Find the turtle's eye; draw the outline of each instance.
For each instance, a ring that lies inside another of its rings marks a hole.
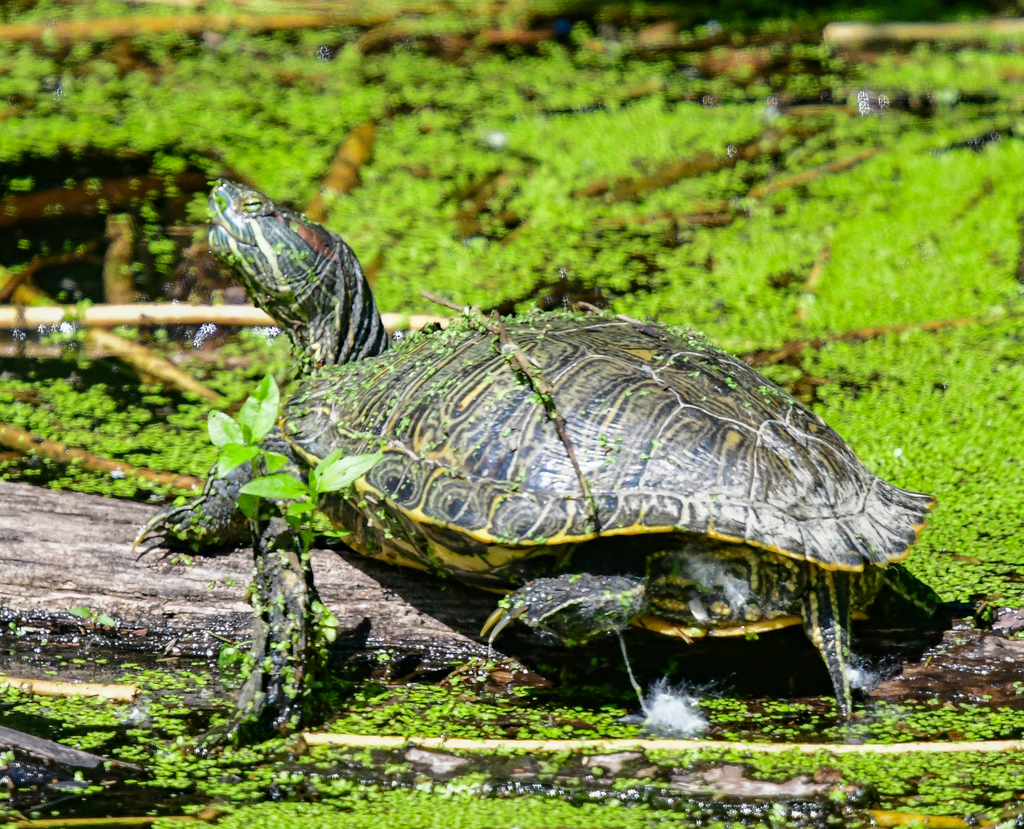
[[[251,196],[244,199],[241,204],[241,208],[244,212],[252,214],[260,212],[264,206],[263,200],[257,196]]]

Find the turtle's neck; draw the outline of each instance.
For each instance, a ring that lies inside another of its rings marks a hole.
[[[308,293],[300,299],[299,306],[304,320],[296,320],[288,332],[291,337],[296,355],[308,371],[327,365],[338,365],[383,353],[390,345],[390,339],[384,327],[371,290],[355,254],[339,236],[323,228],[317,233],[300,225],[294,228],[311,245],[317,257],[314,269],[316,276]]]

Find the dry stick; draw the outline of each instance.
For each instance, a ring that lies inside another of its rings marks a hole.
[[[66,42],[104,40],[121,37],[131,38],[140,35],[170,33],[196,35],[211,31],[225,32],[241,28],[254,32],[320,28],[330,26],[367,26],[376,25],[390,19],[390,14],[363,12],[355,6],[349,9],[320,13],[252,14],[245,13],[150,16],[129,16],[114,18],[59,22],[51,25],[44,23],[14,23],[0,26],[0,41],[16,42],[37,41],[44,39]]]
[[[957,817],[941,816],[870,809],[865,811],[877,826],[887,827],[904,826],[916,823],[929,829],[969,829],[973,827],[993,826],[997,823],[991,820],[973,821],[969,823]]]
[[[133,200],[145,197],[149,191],[164,192],[169,184],[182,190],[191,192],[207,188],[207,176],[197,172],[185,172],[174,176],[146,175],[105,180],[95,185],[88,182],[69,188],[59,187],[36,191],[23,195],[8,196],[0,200],[0,227],[18,225],[31,220],[55,218],[68,213],[90,215],[99,213],[102,201],[106,209],[118,209],[128,206]]]
[[[828,24],[823,30],[822,39],[826,45],[856,49],[871,43],[881,42],[910,43],[922,41],[965,41],[1024,35],[1024,20],[1017,18],[941,23],[898,23],[876,24],[841,22]]]
[[[48,440],[12,425],[0,423],[0,444],[25,454],[40,456],[62,464],[74,464],[91,471],[122,474],[126,477],[132,476],[181,489],[194,489],[201,488],[205,481],[189,476],[185,476],[138,467],[104,458],[83,450],[70,448],[63,444]]]
[[[309,219],[318,222],[323,222],[327,215],[324,200],[324,196],[337,196],[351,192],[359,183],[359,168],[369,160],[376,132],[375,124],[364,124],[353,129],[339,149],[317,193],[309,203],[304,212]]]
[[[134,231],[132,217],[127,214],[109,214],[106,223],[106,236],[108,244],[104,257],[102,277],[104,290],[104,297],[107,303],[116,304],[130,304],[134,299],[134,287],[131,268],[134,247],[133,242]]]
[[[813,302],[819,285],[823,276],[825,267],[831,258],[831,244],[826,244],[815,261],[805,283],[804,290],[796,311],[796,316],[798,323],[804,322],[808,312],[809,305]]]
[[[104,684],[83,682],[79,683],[57,680],[44,680],[14,677],[0,674],[0,685],[8,684],[26,693],[42,696],[61,697],[77,696],[94,697],[125,702],[133,702],[140,689],[137,685],[125,684]]]
[[[748,194],[749,198],[761,198],[775,192],[804,184],[814,180],[825,174],[843,171],[852,167],[882,152],[882,148],[877,148],[868,149],[852,155],[791,176],[776,179],[757,185],[750,190]]]
[[[183,391],[192,393],[217,405],[223,405],[226,401],[220,394],[208,388],[183,370],[155,354],[143,345],[131,342],[107,331],[91,329],[85,333],[85,343],[103,348],[139,372],[150,375]],[[48,305],[53,304],[45,294],[41,294],[40,299]],[[21,290],[28,286],[22,286]]]
[[[66,264],[88,257],[98,246],[98,240],[92,240],[74,251],[57,255],[44,257],[36,255],[20,272],[12,273],[0,265],[0,303],[8,301],[23,284],[39,271],[52,267]]]
[[[997,317],[985,318],[975,317],[914,323],[898,324],[890,326],[869,327],[828,335],[824,337],[805,341],[789,341],[778,350],[762,350],[741,355],[742,359],[750,365],[755,366],[777,364],[797,355],[806,349],[820,349],[829,343],[840,342],[861,342],[911,330],[935,331],[972,324],[998,323],[1006,319],[1018,317],[1020,312]]]
[[[54,326],[68,321],[90,328],[111,328],[119,326],[142,327],[173,325],[197,325],[212,323],[221,326],[249,327],[254,326],[277,326],[276,321],[262,310],[249,305],[191,305],[175,303],[140,303],[129,305],[94,305],[82,308],[76,306],[24,307],[0,307],[0,330],[9,329],[32,330],[41,325]],[[381,315],[385,326],[390,332],[400,327],[418,329],[432,323],[447,324],[448,317],[386,313]]]
[[[500,751],[507,750],[553,752],[588,750],[609,751],[640,749],[651,751],[729,751],[749,753],[775,753],[794,752],[809,754],[821,752],[833,754],[897,754],[914,753],[1003,752],[1024,750],[1024,742],[1017,740],[962,742],[921,742],[886,744],[776,743],[754,743],[706,740],[655,740],[633,739],[557,740],[464,739],[437,737],[416,737],[303,732],[302,737],[308,745],[326,745],[356,747],[396,748],[408,745],[456,751]]]

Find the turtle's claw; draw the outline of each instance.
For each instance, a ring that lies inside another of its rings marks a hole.
[[[525,604],[514,607],[498,606],[485,622],[480,632],[481,636],[487,635],[489,630],[488,645],[491,645],[503,629],[526,612],[528,608]]]

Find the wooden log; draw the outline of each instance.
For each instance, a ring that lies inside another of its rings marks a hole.
[[[0,481],[0,622],[0,643],[14,643],[17,635],[5,623],[12,620],[22,633],[35,631],[55,642],[86,633],[121,649],[202,655],[216,654],[224,638],[243,640],[249,635],[252,615],[244,597],[252,572],[252,550],[242,549],[201,556],[177,554],[147,542],[134,553],[131,545],[140,526],[153,514],[154,507],[132,502]],[[351,553],[317,549],[310,555],[321,600],[335,613],[343,630],[360,629],[360,645],[369,648],[393,647],[404,652],[424,653],[436,664],[486,653],[486,648],[472,639],[494,607],[495,596],[413,571],[381,564]],[[82,606],[115,619],[115,627],[101,627],[67,612]]]

